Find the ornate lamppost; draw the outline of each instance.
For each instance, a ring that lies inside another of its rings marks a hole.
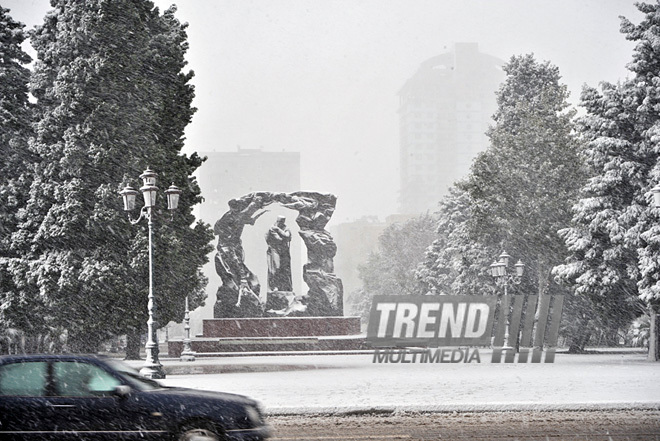
[[[140,176],[143,181],[143,185],[140,189],[144,199],[144,205],[140,211],[140,215],[136,220],[132,219],[129,212],[129,220],[132,224],[136,224],[144,218],[148,220],[148,239],[149,273],[148,312],[148,338],[145,346],[146,352],[146,361],[140,373],[147,378],[160,379],[166,378],[163,367],[158,358],[159,351],[158,346],[158,340],[154,323],[155,300],[153,286],[153,210],[155,206],[158,189],[155,184],[157,175],[153,170],[148,168]],[[135,199],[139,192],[127,185],[120,193],[123,198],[125,211],[132,211],[135,207]],[[165,192],[168,204],[168,210],[175,210],[178,206],[179,195],[183,192],[172,184]]]
[[[509,283],[520,285],[525,266],[520,259],[514,266],[514,273],[509,272],[508,267],[510,256],[504,250],[498,259],[498,260],[490,265],[490,273],[495,279],[497,286],[503,287],[504,291],[504,297],[508,296],[508,287]],[[507,310],[506,315],[506,323],[504,345],[503,349],[510,349],[512,348],[509,343],[509,314]]]

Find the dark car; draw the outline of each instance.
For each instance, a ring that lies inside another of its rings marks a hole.
[[[267,438],[270,431],[256,402],[246,397],[232,394],[166,387],[155,381],[142,377],[137,371],[117,360],[94,356],[63,355],[0,356],[0,439],[127,439],[257,441]]]

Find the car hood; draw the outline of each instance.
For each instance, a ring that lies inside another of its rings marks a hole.
[[[176,387],[163,387],[163,388],[150,391],[147,393],[157,395],[166,395],[174,398],[189,399],[199,399],[222,400],[231,403],[241,404],[254,406],[256,407],[258,403],[254,400],[245,396],[237,394],[222,392],[208,391],[184,388]]]

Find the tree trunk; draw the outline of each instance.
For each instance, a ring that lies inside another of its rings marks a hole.
[[[126,347],[126,360],[140,360],[140,354],[141,340],[139,332],[130,332],[127,334]]]
[[[573,339],[572,340],[569,346],[568,352],[574,354],[578,354],[585,353],[585,346],[589,341],[591,337],[591,332],[586,332],[583,334],[581,334]],[[586,325],[583,327],[586,328]]]
[[[650,304],[649,309],[650,319],[649,340],[649,344],[648,361],[660,361],[660,314],[658,314],[658,310],[659,309]]]

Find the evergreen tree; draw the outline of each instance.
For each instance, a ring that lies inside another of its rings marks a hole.
[[[482,295],[495,292],[496,287],[488,271],[491,263],[495,257],[501,253],[501,249],[476,241],[472,234],[473,202],[465,188],[465,181],[460,181],[451,187],[448,195],[440,202],[437,217],[436,234],[432,244],[425,253],[425,258],[416,269],[416,277],[426,286],[426,291],[433,290],[441,294],[464,295]]]
[[[53,9],[33,34],[32,41],[38,56],[30,88],[38,103],[36,134],[29,147],[38,157],[28,203],[22,213],[20,228],[13,238],[22,253],[21,265],[14,270],[14,279],[27,289],[37,289],[52,315],[51,321],[66,326],[70,350],[95,352],[100,342],[113,335],[143,333],[147,318],[148,258],[146,224],[132,226],[125,217],[118,192],[125,184],[137,185],[137,178],[147,166],[159,173],[161,190],[172,182],[183,190],[179,207],[168,223],[163,197],[157,203],[154,248],[155,291],[159,324],[182,319],[184,300],[188,295],[193,308],[203,303],[205,280],[200,270],[207,258],[212,237],[209,226],[194,222],[192,207],[200,201],[200,191],[191,173],[203,162],[197,155],[182,156],[183,132],[194,111],[191,104],[194,93],[189,81],[193,72],[183,72],[187,47],[186,26],[176,21],[173,8],[161,14],[149,0],[53,0]]]
[[[531,54],[512,58],[504,68],[507,78],[497,94],[498,110],[494,116],[495,124],[488,133],[491,143],[490,148],[476,159],[466,187],[474,202],[475,210],[473,233],[481,243],[500,244],[502,248],[526,263],[526,281],[532,284],[538,294],[539,310],[550,300],[549,294],[560,292],[550,276],[551,268],[561,262],[566,254],[566,249],[557,231],[569,223],[571,216],[570,207],[583,178],[576,142],[571,133],[573,112],[568,109],[566,85],[561,84],[559,70],[548,62],[538,63]]]
[[[581,189],[580,199],[574,206],[573,226],[559,231],[572,254],[567,263],[557,266],[554,271],[561,281],[575,287],[576,293],[590,297],[600,317],[625,327],[640,311],[636,281],[638,277],[635,250],[625,232],[635,224],[631,211],[639,211],[639,205],[635,203],[635,187],[639,189],[649,168],[635,146],[639,143],[630,117],[636,118],[634,109],[638,106],[636,94],[630,84],[617,86],[603,84],[602,93],[592,88],[585,87],[580,101],[588,114],[579,120],[578,128],[585,145],[583,155],[592,176]],[[623,132],[629,132],[621,140],[616,137]]]
[[[637,7],[645,16],[638,26],[623,18],[621,29],[627,39],[637,43],[629,69],[634,76],[621,84],[602,84],[600,91],[594,88],[585,88],[581,99],[588,113],[581,121],[580,131],[587,144],[585,155],[592,177],[582,190],[581,199],[575,207],[575,226],[561,232],[572,253],[571,259],[555,271],[561,278],[576,284],[578,292],[584,292],[596,299],[603,316],[613,316],[628,320],[639,313],[640,299],[648,306],[652,319],[649,358],[656,360],[660,357],[657,330],[653,323],[660,306],[660,265],[657,260],[660,249],[660,230],[658,212],[651,208],[651,188],[660,181],[660,136],[660,48],[657,44],[660,34],[657,24],[660,19],[660,5],[640,3]]]
[[[12,19],[9,14],[11,10],[0,7],[0,76],[1,80],[0,85],[0,150],[3,160],[0,164],[0,178],[3,184],[20,175],[26,154],[25,143],[30,134],[31,108],[28,97],[28,86],[30,71],[26,66],[32,61],[30,56],[20,47],[27,37],[24,31],[25,25]]]
[[[12,245],[11,236],[17,227],[17,211],[24,205],[29,179],[29,166],[32,161],[27,148],[27,141],[30,135],[30,127],[32,108],[28,98],[28,86],[30,71],[26,66],[31,62],[31,57],[20,47],[27,37],[24,31],[25,25],[11,18],[9,9],[0,7],[0,155],[1,159],[0,168],[0,327],[7,336],[9,340],[26,332],[32,335],[43,335],[46,330],[44,323],[39,316],[39,299],[29,292],[23,292],[20,296],[11,276],[10,268],[15,266],[18,255]],[[28,339],[28,345],[37,341]],[[9,349],[0,347],[0,353]],[[35,349],[41,349],[36,344]]]
[[[565,248],[557,233],[571,218],[571,201],[576,199],[576,191],[583,179],[577,143],[571,133],[573,112],[568,110],[566,86],[561,84],[559,70],[548,62],[538,63],[531,54],[512,58],[504,68],[507,78],[497,94],[498,110],[494,116],[495,124],[489,131],[490,147],[476,159],[465,187],[472,199],[474,217],[471,231],[484,243],[499,244],[511,254],[525,261],[529,274],[534,276],[538,293],[544,294],[550,280],[550,269],[564,257]]]
[[[574,114],[568,107],[566,86],[561,84],[559,70],[547,62],[539,63],[531,55],[513,56],[504,67],[507,77],[497,93],[498,109],[494,116],[495,125],[489,129],[490,147],[476,158],[465,181],[457,183],[454,190],[441,206],[438,237],[417,272],[422,281],[449,294],[480,294],[497,291],[488,272],[490,264],[504,250],[526,264],[523,283],[512,292],[525,294],[537,292],[540,302],[548,302],[551,294],[566,294],[566,290],[555,283],[550,273],[553,266],[562,262],[568,253],[557,231],[570,223],[572,201],[576,200],[584,176],[571,120]],[[581,303],[569,298],[564,311]]]

